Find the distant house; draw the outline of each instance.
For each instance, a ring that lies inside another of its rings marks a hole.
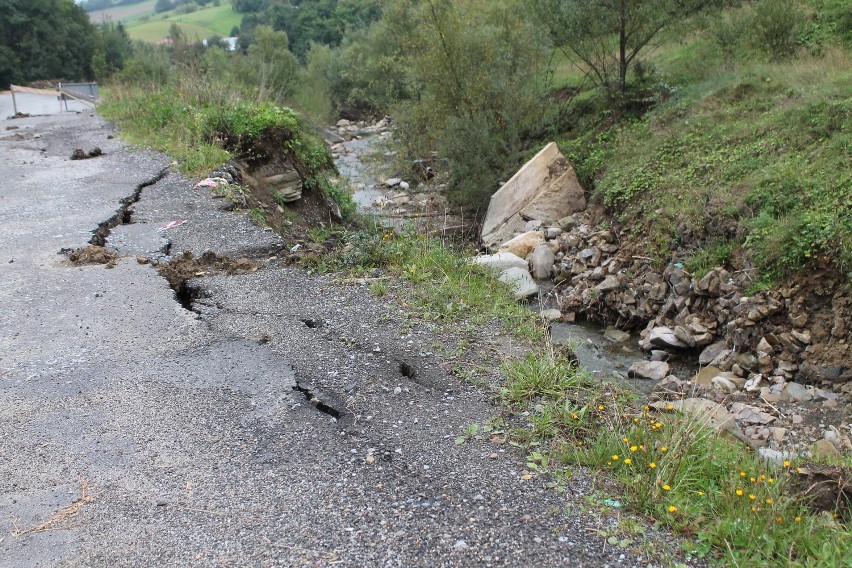
[[[220,44],[224,46],[227,50],[232,51],[236,50],[238,37],[226,37],[219,40]],[[204,39],[202,42],[205,47],[209,47],[208,43],[208,39]]]

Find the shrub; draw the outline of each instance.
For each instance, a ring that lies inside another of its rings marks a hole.
[[[773,59],[784,59],[794,54],[799,44],[804,21],[804,17],[795,0],[762,0],[754,5],[751,28],[758,46],[768,53]]]

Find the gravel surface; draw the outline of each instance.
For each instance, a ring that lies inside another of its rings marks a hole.
[[[122,148],[99,118],[87,115],[15,120],[24,140],[0,140],[0,173],[8,182],[0,194],[0,426],[0,566],[646,566],[677,559],[678,541],[651,528],[626,549],[608,545],[600,531],[612,532],[624,512],[603,513],[585,504],[593,479],[578,469],[563,494],[547,488],[547,478],[522,479],[523,451],[485,440],[457,446],[453,441],[466,425],[483,423],[498,412],[486,393],[448,374],[444,352],[458,339],[386,299],[375,298],[366,285],[342,285],[335,276],[310,276],[276,258],[286,241],[235,213],[188,180],[171,173],[151,185],[168,161],[161,156]],[[182,307],[164,278],[136,257],[164,260],[185,250],[253,258],[261,264],[257,272],[231,276],[209,272],[191,280],[192,311]],[[139,196],[105,240],[122,255],[115,267],[71,265],[59,251],[86,245],[99,224],[115,217],[123,198]],[[74,148],[102,147],[106,155],[85,161],[67,161]],[[483,329],[478,346],[496,367],[500,360],[485,349],[500,340]],[[171,229],[161,229],[176,219],[188,221]]]

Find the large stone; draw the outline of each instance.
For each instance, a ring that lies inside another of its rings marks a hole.
[[[525,299],[538,293],[539,288],[528,271],[523,268],[513,267],[506,270],[498,277],[500,281],[510,285],[513,289],[516,299],[521,300]]]
[[[776,418],[757,407],[743,403],[737,402],[730,407],[730,411],[738,421],[748,424],[753,424],[766,425],[774,422]]]
[[[676,337],[673,330],[667,327],[661,326],[652,329],[649,334],[648,341],[652,346],[659,347],[684,348],[688,347],[688,345]]]
[[[699,365],[705,366],[708,365],[728,348],[725,341],[719,341],[706,347],[699,356]]]
[[[630,339],[630,333],[625,332],[611,326],[606,329],[604,333],[604,337],[609,340],[617,343],[624,342]]]
[[[813,393],[800,383],[792,382],[786,383],[786,385],[782,393],[787,399],[798,402],[804,402],[812,400],[814,397]]]
[[[289,171],[265,177],[259,180],[261,186],[278,200],[285,202],[290,202],[299,200],[302,196],[303,184],[298,172],[294,170]]]
[[[543,244],[536,247],[529,258],[530,265],[533,278],[537,280],[544,280],[550,278],[555,260],[555,255],[547,244]]]
[[[713,366],[709,366],[703,368],[690,379],[690,381],[704,387],[710,387],[712,384],[712,379],[721,374],[721,370]]]
[[[482,230],[482,241],[485,246],[494,248],[510,239],[514,234],[523,230],[528,220],[539,220],[545,223],[552,223],[572,214],[584,210],[586,206],[585,194],[577,179],[573,167],[561,153],[555,143],[550,143],[525,165],[505,184],[492,196]]]
[[[530,231],[518,235],[501,245],[499,249],[500,252],[510,252],[521,258],[525,258],[534,250],[539,246],[545,244],[545,240],[543,234],[538,231]]]
[[[614,275],[610,275],[605,278],[602,282],[595,287],[596,290],[601,293],[620,289],[622,284],[618,278]]]
[[[814,457],[819,458],[836,457],[840,455],[839,451],[829,440],[821,439],[814,443],[811,450]]]
[[[476,257],[472,260],[476,264],[482,265],[497,270],[504,270],[515,267],[525,269],[529,268],[526,260],[510,252],[500,252],[492,255],[485,255]]]
[[[628,376],[632,378],[637,378],[653,380],[661,380],[669,375],[670,367],[668,363],[660,361],[640,361],[634,363],[628,370]]]
[[[687,399],[668,401],[659,401],[649,405],[658,410],[678,411],[692,416],[700,422],[718,431],[725,429],[733,429],[737,426],[734,417],[721,405],[706,399],[700,398],[687,398]]]

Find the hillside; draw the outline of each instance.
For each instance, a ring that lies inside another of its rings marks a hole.
[[[188,38],[202,40],[213,36],[228,37],[234,26],[239,26],[242,16],[233,10],[230,3],[202,8],[188,13],[183,13],[182,7],[158,14],[154,11],[156,0],[147,0],[138,4],[119,6],[90,13],[90,18],[94,23],[108,20],[124,22],[130,38],[152,43],[156,43],[169,36],[169,28],[175,23]]]

